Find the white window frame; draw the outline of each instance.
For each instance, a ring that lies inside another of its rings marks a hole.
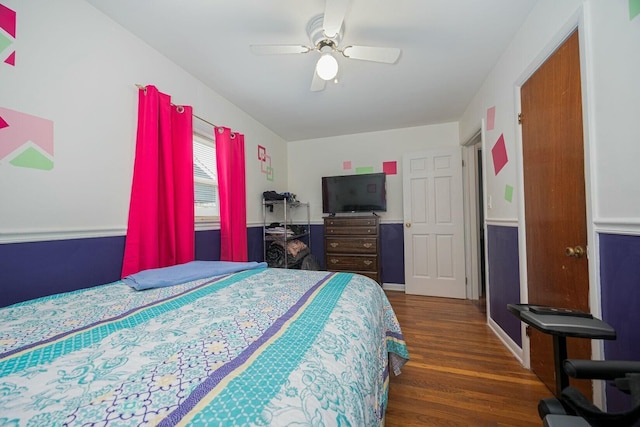
[[[193,140],[194,150],[194,156],[193,163],[201,165],[201,169],[205,170],[209,169],[216,175],[210,179],[196,176],[194,171],[194,191],[196,184],[210,185],[214,187],[215,203],[213,208],[208,208],[199,206],[194,202],[194,211],[196,223],[203,222],[215,222],[219,221],[219,197],[217,175],[217,167],[215,163],[215,142],[212,137],[214,130],[212,126],[210,136],[205,132],[201,131],[194,126]],[[196,157],[196,144],[205,145],[211,147],[214,151],[214,164],[210,165],[205,163],[200,159]]]

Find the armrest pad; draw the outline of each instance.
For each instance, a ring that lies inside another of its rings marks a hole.
[[[618,361],[612,360],[598,361],[588,360],[568,359],[564,361],[564,370],[570,377],[581,379],[596,379],[611,380],[623,377],[628,373],[640,373],[640,361]]]

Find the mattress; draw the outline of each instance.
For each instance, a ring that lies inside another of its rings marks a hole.
[[[27,426],[80,425],[107,426],[157,425],[268,426],[337,425],[367,426],[382,425],[388,397],[389,372],[398,373],[409,357],[398,321],[382,289],[372,279],[349,273],[256,268],[248,270],[200,279],[177,285],[137,291],[120,281],[87,289],[32,300],[0,309],[0,424]]]

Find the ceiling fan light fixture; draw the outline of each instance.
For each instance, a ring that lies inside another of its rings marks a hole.
[[[317,63],[316,67],[316,71],[319,77],[324,80],[328,81],[334,79],[338,72],[338,63],[334,56],[329,53],[326,53],[321,56]]]

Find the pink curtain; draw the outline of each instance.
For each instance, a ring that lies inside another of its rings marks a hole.
[[[122,277],[147,269],[170,266],[194,260],[195,244],[192,108],[188,106],[172,106],[170,96],[159,92],[155,87],[150,85],[139,91],[137,140],[131,196],[122,272]]]
[[[219,258],[223,261],[237,261],[242,262],[247,261],[246,194],[245,175],[244,135],[236,132],[231,132],[230,128],[217,127],[215,133],[217,166],[220,206],[221,254]]]

